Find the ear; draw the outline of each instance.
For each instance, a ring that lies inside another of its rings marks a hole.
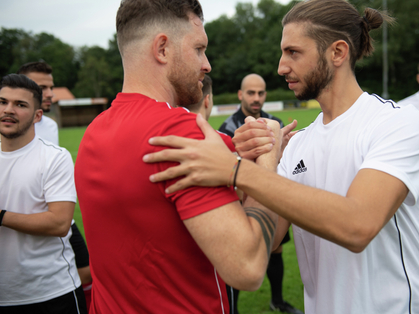
[[[416,79],[419,85],[419,74],[417,74]]]
[[[204,99],[204,108],[207,109],[209,105],[209,99],[210,95],[208,94],[207,94]]]
[[[43,113],[42,109],[38,109],[35,111],[34,120],[33,118],[33,123],[37,123],[37,122],[41,121]]]
[[[349,45],[343,40],[338,40],[333,43],[330,47],[331,51],[331,60],[333,64],[337,67],[341,66],[344,62],[344,61],[348,60],[349,62]]]
[[[238,90],[238,98],[241,102],[242,98],[242,90]]]
[[[167,35],[163,33],[159,33],[159,34],[155,36],[152,46],[153,50],[153,55],[156,60],[160,63],[165,64],[167,63],[169,48],[168,49],[169,42],[168,37]]]

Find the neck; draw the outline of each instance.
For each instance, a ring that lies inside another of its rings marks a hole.
[[[357,82],[355,77],[351,71],[349,74],[341,74],[336,71],[334,79],[321,93],[316,100],[319,102],[323,112],[323,121],[324,125],[329,123],[345,112],[353,105],[363,92]]]
[[[130,56],[126,57],[123,61],[124,73],[124,78],[122,92],[125,93],[139,93],[161,102],[166,102],[173,106],[179,106],[178,101],[175,97],[176,94],[167,77],[166,69],[164,65],[157,62],[145,52],[140,58],[136,54],[134,57]]]
[[[164,88],[160,81],[160,84],[152,79],[148,82],[144,82],[133,80],[127,79],[125,75],[124,82],[122,90],[123,93],[138,93],[161,102],[166,102],[173,106],[178,106],[178,101],[175,99],[173,91],[169,88]]]
[[[4,152],[10,152],[15,151],[27,145],[33,140],[35,136],[35,131],[31,132],[28,130],[29,131],[25,134],[16,138],[10,139],[7,138],[2,135],[1,136],[1,151]]]

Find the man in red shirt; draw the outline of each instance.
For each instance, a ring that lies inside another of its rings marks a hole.
[[[196,123],[196,115],[180,107],[196,103],[202,98],[202,79],[211,69],[205,54],[208,41],[205,33],[201,6],[197,0],[124,0],[117,13],[117,37],[124,68],[124,82],[122,92],[118,94],[111,107],[96,118],[87,129],[79,149],[75,170],[76,186],[84,222],[93,279],[91,313],[229,313],[224,282],[243,290],[254,290],[261,286],[272,247],[277,246],[274,238],[277,216],[251,198],[246,199],[243,208],[231,187],[209,188],[195,187],[176,193],[166,194],[166,188],[175,181],[152,184],[149,179],[151,174],[170,168],[174,163],[145,164],[142,160],[142,155],[161,150],[148,144],[149,137],[175,134],[196,139],[204,139],[203,135]],[[261,165],[275,172],[281,139],[276,139],[273,152],[256,160]],[[232,173],[232,182],[240,162],[238,158]],[[272,129],[279,128],[274,122]]]

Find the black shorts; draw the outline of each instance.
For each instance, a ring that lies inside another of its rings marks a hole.
[[[81,286],[79,288],[64,295],[50,300],[38,303],[23,305],[0,307],[0,313],[5,314],[73,314],[88,314],[87,310],[85,298],[83,290]]]
[[[288,230],[282,241],[280,245],[282,245],[290,241],[290,237],[289,232]]]
[[[72,247],[75,254],[75,259],[77,268],[82,268],[88,266],[89,266],[89,255],[87,247],[83,237],[75,223],[71,225],[72,233],[72,235],[70,239],[70,243]]]

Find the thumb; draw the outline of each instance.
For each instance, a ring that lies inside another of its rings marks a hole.
[[[216,134],[214,130],[211,126],[203,117],[200,113],[197,115],[196,121],[198,126],[201,130],[206,138],[210,138],[214,135],[212,134]]]
[[[245,119],[245,123],[248,123],[252,121],[256,121],[256,119],[252,116],[247,116]]]

